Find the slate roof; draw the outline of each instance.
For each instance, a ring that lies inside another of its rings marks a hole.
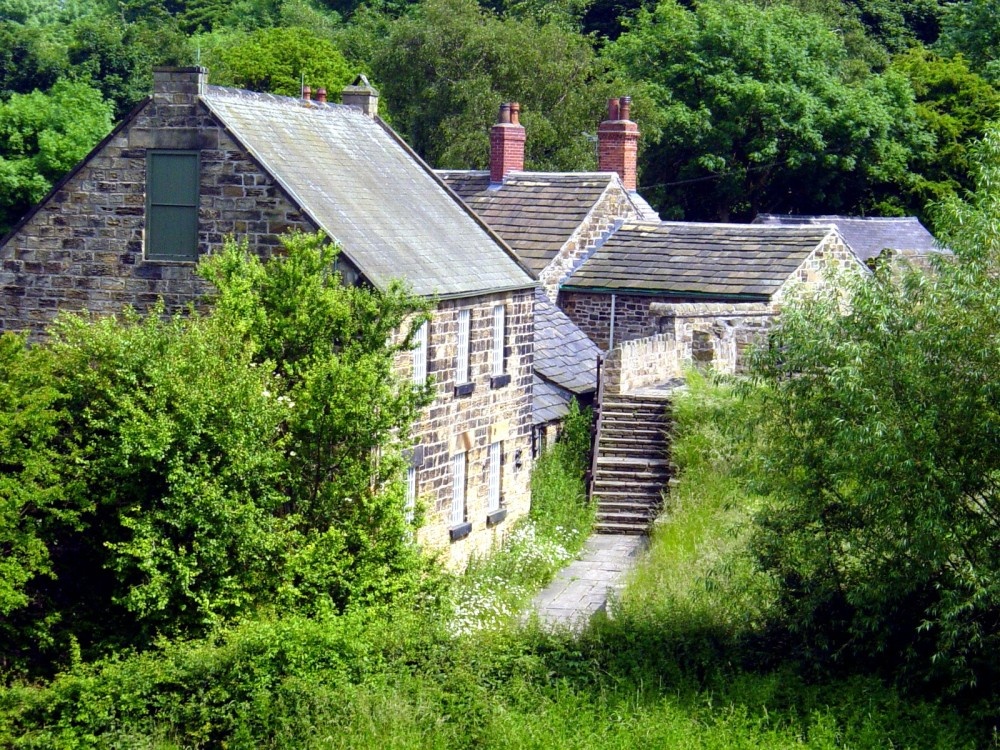
[[[383,288],[393,278],[404,278],[416,294],[461,297],[483,292],[532,287],[535,281],[498,238],[487,231],[465,207],[445,190],[436,176],[390,129],[354,108],[211,86],[202,100],[227,129],[280,184],[310,218],[342,246],[346,255],[370,282]]]
[[[600,351],[594,342],[555,305],[551,303],[542,290],[536,290],[534,326],[534,369],[540,376],[575,394],[592,392],[597,388],[596,363]]]
[[[836,225],[846,242],[863,261],[877,256],[886,248],[901,252],[923,254],[930,252],[944,252],[935,239],[916,217],[852,217],[833,215],[812,216],[802,215],[760,214],[753,220],[753,224],[782,225]]]
[[[541,378],[535,373],[533,381],[533,424],[541,424],[562,419],[568,414],[570,401],[573,394],[566,390]]]
[[[666,293],[680,296],[767,299],[779,288],[833,229],[829,226],[784,226],[666,222],[657,223],[626,222],[562,285],[564,289],[600,290],[609,292]]]
[[[496,231],[534,272],[539,273],[547,266],[584,220],[596,203],[617,178],[611,173],[510,172],[501,184],[491,187],[489,172],[441,170],[438,174],[483,220]]]

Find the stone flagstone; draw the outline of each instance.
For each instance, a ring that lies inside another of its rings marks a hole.
[[[609,593],[620,585],[625,575],[635,564],[639,555],[646,548],[646,537],[640,536],[594,534],[587,540],[581,557],[563,568],[549,586],[536,596],[532,605],[540,620],[546,627],[562,627],[577,631],[583,630],[596,612],[606,610]]]

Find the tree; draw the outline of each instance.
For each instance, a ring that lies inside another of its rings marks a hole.
[[[380,83],[392,121],[422,156],[438,167],[459,168],[484,167],[488,160],[488,133],[502,101],[520,101],[523,121],[527,133],[526,162],[529,169],[576,170],[595,166],[594,148],[586,134],[595,132],[606,99],[614,89],[604,78],[604,69],[587,39],[559,22],[540,23],[531,18],[501,18],[480,8],[474,0],[427,0],[393,23],[370,14],[357,22],[367,25],[367,40],[351,40],[371,65],[371,71]]]
[[[781,4],[765,8],[728,0],[705,0],[690,11],[673,0],[665,0],[653,12],[641,11],[627,32],[605,50],[621,74],[641,83],[655,103],[655,117],[643,125],[649,143],[642,165],[641,189],[669,215],[691,219],[749,219],[759,212],[829,213],[863,211],[907,179],[907,165],[914,150],[926,147],[928,139],[920,132],[909,87],[898,74],[860,76],[850,63],[841,39],[818,17]]]
[[[995,282],[1000,265],[1000,131],[993,129],[977,149],[976,193],[966,202],[951,198],[939,217],[942,238],[957,256],[923,271],[883,262],[871,280],[845,281],[846,286],[785,306],[767,348],[758,351],[753,367],[760,407],[751,448],[757,487],[770,497],[758,515],[756,549],[760,562],[779,582],[790,627],[806,635],[815,656],[870,659],[894,671],[904,666],[911,677],[944,679],[952,689],[990,680],[1000,666],[1000,508],[997,503],[1000,480],[1000,334],[995,324],[1000,308]]]
[[[29,94],[13,94],[6,103],[0,103],[0,232],[6,232],[20,216],[45,195],[55,182],[84,157],[111,128],[111,108],[102,98],[100,92],[85,83],[61,79],[47,92],[36,91]]]
[[[940,37],[937,47],[946,55],[962,54],[968,61],[971,69],[995,83],[1000,81],[1000,17],[994,3],[989,0],[965,0],[948,4],[942,20]]]
[[[961,54],[948,60],[919,47],[893,59],[892,67],[907,77],[916,97],[916,111],[925,128],[935,138],[935,144],[910,165],[915,176],[910,203],[917,206],[929,206],[949,196],[957,195],[973,186],[968,150],[971,144],[983,137],[990,121],[1000,117],[1000,92],[984,79],[971,71]],[[920,212],[927,221],[933,221],[933,212],[924,210]]]
[[[252,90],[289,96],[300,96],[302,81],[314,89],[325,87],[334,100],[355,75],[341,53],[331,42],[307,28],[275,28],[260,29],[250,33],[230,32],[203,39],[208,45],[202,54],[202,58],[211,71],[213,83],[240,87]]]
[[[425,320],[426,304],[395,283],[385,290],[346,286],[335,269],[337,250],[317,235],[285,237],[285,254],[264,264],[243,245],[232,243],[199,269],[218,289],[210,312],[164,317],[162,307],[143,317],[129,310],[119,317],[63,316],[49,332],[50,338],[27,351],[22,340],[0,337],[0,447],[4,450],[0,483],[0,612],[8,666],[43,668],[75,639],[89,652],[113,646],[149,644],[157,634],[198,634],[261,606],[315,613],[341,612],[352,605],[389,603],[423,590],[431,571],[416,545],[404,506],[403,457],[412,421],[432,391],[395,375],[394,360],[412,344],[412,326]]]

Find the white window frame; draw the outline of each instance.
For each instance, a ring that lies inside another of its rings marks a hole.
[[[425,321],[417,330],[414,335],[415,346],[413,350],[413,383],[417,385],[422,385],[426,382],[427,376],[427,370],[429,342],[429,321]]]
[[[417,473],[419,469],[415,466],[410,466],[407,471],[407,483],[404,510],[405,508],[405,518],[407,523],[412,524],[415,517],[415,512],[417,492],[418,478]]]
[[[463,451],[452,456],[452,470],[453,488],[450,521],[452,526],[457,526],[465,523],[466,513],[466,482],[467,452]]]
[[[493,307],[492,350],[491,362],[492,370],[491,374],[494,378],[504,375],[504,354],[505,332],[505,306],[502,304],[498,304]]]
[[[471,309],[465,308],[458,311],[458,324],[456,356],[456,370],[455,381],[456,385],[462,385],[471,382],[470,372],[471,332]]]
[[[487,511],[491,513],[501,508],[502,454],[502,441],[495,441],[489,445],[488,454],[488,468],[489,474],[488,497],[488,504]]]

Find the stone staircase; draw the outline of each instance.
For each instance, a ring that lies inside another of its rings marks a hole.
[[[667,412],[668,402],[661,398],[605,394],[602,400],[598,423],[591,492],[591,500],[597,503],[596,532],[608,534],[645,534],[662,507],[662,495],[672,475],[667,436],[668,422]]]

